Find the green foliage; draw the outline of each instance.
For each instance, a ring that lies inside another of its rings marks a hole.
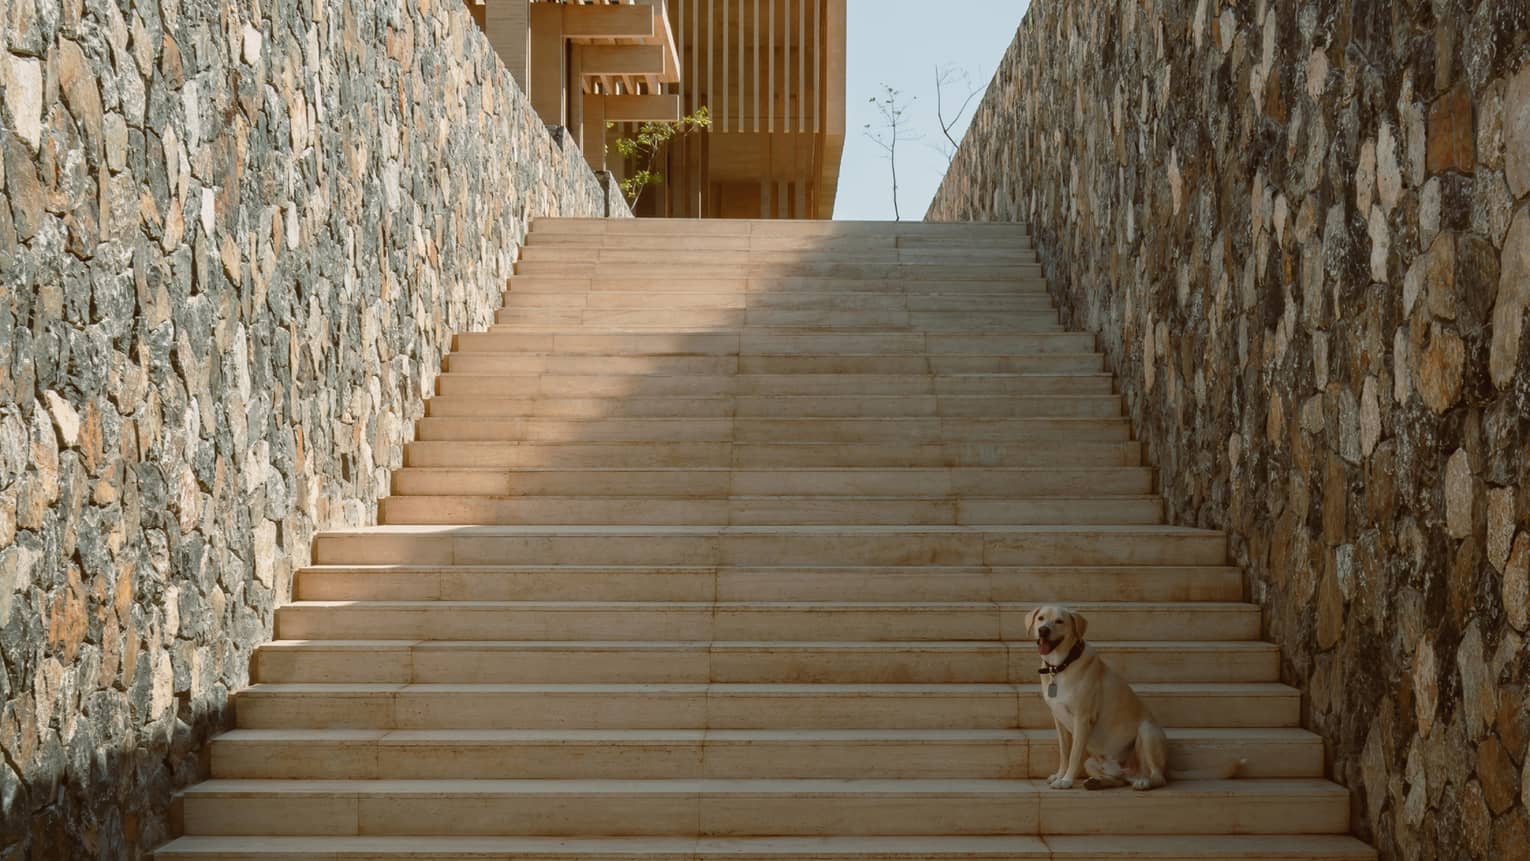
[[[709,109],[704,106],[677,121],[644,123],[640,126],[635,137],[618,138],[613,145],[618,154],[635,165],[635,170],[620,182],[620,186],[630,205],[635,206],[646,187],[664,182],[664,175],[653,169],[655,161],[665,145],[676,138],[682,138],[709,128],[712,123]]]

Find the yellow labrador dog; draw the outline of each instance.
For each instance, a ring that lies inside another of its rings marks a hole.
[[[1166,785],[1168,749],[1165,733],[1127,683],[1108,666],[1084,640],[1088,622],[1082,615],[1058,606],[1042,606],[1028,616],[1028,632],[1035,637],[1043,665],[1040,670],[1042,694],[1053,715],[1060,748],[1059,768],[1048,780],[1051,788],[1070,789],[1085,772],[1089,777],[1084,783],[1086,789],[1105,789],[1130,784],[1135,790],[1148,790]]]

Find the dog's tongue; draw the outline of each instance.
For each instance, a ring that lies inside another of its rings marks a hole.
[[[1045,655],[1050,654],[1055,647],[1053,643],[1044,638],[1038,638],[1037,642],[1040,654]]]

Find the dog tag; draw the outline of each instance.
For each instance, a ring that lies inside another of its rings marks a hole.
[[[1055,698],[1057,695],[1057,686],[1054,680],[1048,684],[1047,691],[1047,698]]]

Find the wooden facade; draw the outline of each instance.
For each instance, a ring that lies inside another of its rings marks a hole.
[[[708,108],[712,128],[669,145],[655,166],[665,181],[646,190],[636,208],[640,215],[721,218],[829,218],[832,214],[845,132],[845,0],[564,0],[474,0],[476,16],[546,123],[567,126],[593,166],[622,176],[638,168],[615,157],[612,140],[634,134],[642,121],[671,120]]]

